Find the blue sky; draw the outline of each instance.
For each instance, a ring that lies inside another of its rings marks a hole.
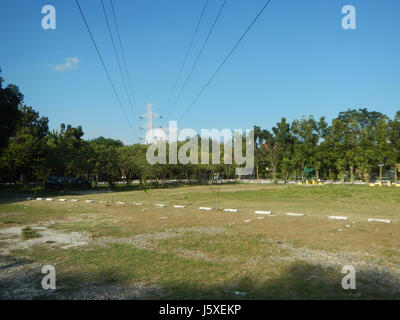
[[[179,128],[192,128],[199,132],[201,128],[250,128],[255,125],[270,129],[283,115],[291,121],[304,115],[326,116],[329,120],[345,109],[365,107],[385,113],[391,117],[400,109],[400,44],[399,40],[400,20],[400,2],[396,0],[272,0],[270,5],[201,98],[178,124]],[[18,0],[8,1],[2,0],[0,8],[0,35],[1,39],[0,62],[3,77],[7,83],[17,84],[25,96],[25,102],[49,118],[51,129],[57,129],[61,123],[83,126],[86,139],[101,136],[120,139],[126,143],[138,142],[138,133],[132,131],[117,102],[73,0]],[[156,113],[168,115],[167,101],[205,0],[114,0],[137,103],[136,115],[145,113],[146,103],[153,102]],[[171,113],[171,120],[177,120],[266,1],[262,0],[228,0],[226,7],[180,101]],[[79,0],[133,125],[138,126],[125,94],[99,0]],[[179,89],[216,15],[222,0],[210,0],[180,83]],[[341,8],[349,3],[357,9],[357,30],[344,30],[341,26]],[[56,8],[57,29],[44,31],[41,26],[42,6],[50,4]],[[111,19],[110,0],[104,0]],[[73,68],[66,68],[67,57]]]

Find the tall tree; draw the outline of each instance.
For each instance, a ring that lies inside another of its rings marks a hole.
[[[0,153],[8,145],[10,137],[14,134],[20,119],[20,112],[18,108],[24,97],[16,85],[9,84],[7,87],[3,88],[3,80],[0,76]],[[1,68],[0,73],[1,75]]]
[[[86,143],[83,139],[84,132],[81,126],[73,127],[70,125],[60,124],[60,131],[54,131],[49,134],[48,145],[49,156],[48,157],[48,166],[50,169],[50,173],[63,176],[72,175],[82,175],[87,174],[87,170],[86,165],[88,161],[86,151]]]
[[[305,168],[313,168],[315,160],[315,154],[317,145],[319,140],[318,127],[316,120],[312,116],[308,117],[309,118],[304,117],[300,120],[293,121],[292,128],[293,133],[295,138],[294,147],[294,156],[296,161],[300,167],[301,171],[302,179],[304,179]]]
[[[260,172],[260,166],[266,167],[267,150],[266,146],[267,140],[268,139],[270,134],[267,130],[263,130],[258,126],[254,126],[255,151],[254,160],[255,160],[256,174],[256,178],[258,181]]]
[[[393,120],[389,122],[389,126],[388,141],[390,150],[389,155],[389,161],[393,168],[394,182],[397,183],[398,177],[398,172],[400,168],[400,111],[397,112]]]
[[[46,153],[46,140],[48,132],[48,119],[45,117],[40,117],[39,113],[35,111],[32,107],[24,106],[19,108],[20,115],[20,119],[17,125],[15,133],[11,139],[8,147],[4,152],[2,159],[2,163],[7,165],[10,174],[16,179],[18,178],[22,183],[26,183],[28,179],[39,179],[43,178]]]

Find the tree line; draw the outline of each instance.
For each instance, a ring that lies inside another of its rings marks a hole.
[[[140,180],[143,185],[150,180],[164,181],[173,179],[202,180],[208,181],[217,178],[235,179],[235,164],[187,164],[149,165],[146,159],[147,146],[142,144],[124,145],[121,141],[102,137],[85,141],[82,127],[61,124],[58,130],[49,130],[49,119],[41,115],[31,107],[24,104],[24,97],[17,86],[10,84],[3,86],[4,81],[0,76],[0,182],[42,182],[51,175],[85,177],[95,182],[102,181],[108,182],[111,187],[123,179],[129,184],[134,180]],[[378,177],[382,179],[386,174],[396,181],[400,160],[400,110],[393,119],[381,113],[365,109],[349,110],[340,113],[330,124],[323,117],[316,121],[313,116],[303,117],[290,123],[284,118],[270,130],[254,126],[255,148],[255,172],[253,178],[266,178],[276,180],[292,180],[313,178],[317,179],[351,181],[357,179],[367,181]],[[221,159],[223,159],[223,144],[221,144]]]
[[[400,111],[398,111],[393,119],[379,112],[364,109],[351,109],[342,112],[328,124],[323,116],[318,121],[312,116],[302,118],[289,123],[284,118],[270,131],[255,126],[255,137],[257,149],[256,156],[256,176],[269,176],[275,179],[279,178],[285,180],[299,178],[303,179],[309,178],[346,181],[363,180],[367,182],[374,178],[380,180],[384,177],[397,181],[397,176],[400,165]]]

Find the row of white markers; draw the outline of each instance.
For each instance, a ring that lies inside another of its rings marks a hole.
[[[391,220],[385,219],[378,219],[370,218],[367,222],[372,222],[391,223]],[[343,216],[329,216],[329,220],[343,220],[347,221],[350,218]],[[272,211],[255,211],[255,214],[262,215],[272,215]],[[299,213],[286,213],[287,216],[298,217],[302,217],[306,214]],[[239,209],[223,209],[224,212],[228,212],[233,213],[239,212]],[[37,201],[55,201],[54,199],[50,198],[36,198]],[[210,207],[199,207],[199,210],[207,211],[211,211],[213,209]],[[161,208],[166,207],[166,204],[155,204],[155,206]],[[174,205],[173,208],[186,208],[186,206],[182,205]],[[94,203],[94,200],[85,200],[85,203]],[[125,202],[116,202],[116,204],[123,205],[128,204]],[[59,199],[58,202],[67,202],[67,199]],[[79,202],[79,199],[71,199],[70,202]],[[143,203],[132,203],[139,206],[143,205]],[[107,201],[101,201],[101,203],[105,203]],[[27,200],[32,200],[31,198],[27,198]]]

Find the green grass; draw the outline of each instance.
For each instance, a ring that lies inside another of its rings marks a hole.
[[[128,230],[124,230],[123,226],[109,224],[105,223],[101,223],[93,221],[87,221],[83,222],[79,221],[80,222],[60,223],[55,223],[49,226],[51,228],[55,230],[61,230],[67,232],[90,232],[92,238],[104,236],[105,237],[109,236],[120,237],[125,237],[129,236],[133,233]]]
[[[149,197],[142,191],[123,188],[113,193],[70,195],[55,195],[56,198],[80,198],[78,203],[65,203],[41,201],[23,201],[0,204],[0,229],[16,226],[32,226],[37,223],[47,223],[48,229],[63,233],[84,232],[92,239],[112,238],[118,241],[100,246],[92,243],[83,247],[67,249],[44,245],[12,251],[15,257],[27,257],[37,262],[56,265],[57,280],[67,292],[74,292],[83,286],[95,283],[129,285],[140,283],[160,286],[160,290],[145,297],[165,299],[348,299],[397,298],[396,283],[388,284],[385,279],[394,279],[392,273],[384,276],[378,267],[390,268],[400,265],[400,188],[371,188],[367,186],[331,185],[312,187],[280,185],[220,185],[215,186],[186,186],[152,189]],[[348,262],[342,255],[355,256],[373,269],[357,270],[358,288],[355,292],[341,290],[341,266],[332,264],[326,265],[314,257],[319,254],[338,255],[344,264]],[[221,211],[201,212],[196,207],[203,206],[215,207],[217,191],[219,191],[219,208],[239,208],[239,213],[225,213]],[[253,210],[271,210],[276,216],[257,220]],[[392,218],[393,224],[367,223],[368,218]],[[131,239],[138,241],[147,236],[143,247],[130,243],[123,244],[117,239]],[[327,215],[346,215],[351,221],[329,221]],[[132,205],[116,205],[115,201],[134,202],[145,202],[143,207]],[[288,211],[306,213],[304,218],[286,217]],[[192,228],[201,228],[208,230],[225,230],[218,233],[195,232]],[[172,204],[187,204],[187,208],[183,210],[171,208]],[[154,207],[153,203],[164,203],[169,206],[161,210]],[[34,230],[27,228],[22,235],[33,236]],[[169,232],[179,232],[171,237],[156,237]],[[234,290],[248,293],[243,297],[233,295]],[[114,203],[109,206],[98,202],[108,201],[112,198]],[[85,198],[96,200],[92,205],[84,203]],[[382,277],[377,283],[369,280]],[[0,249],[7,245],[0,242]],[[252,222],[244,223],[248,218]]]
[[[41,237],[41,235],[35,230],[34,230],[29,226],[26,227],[22,229],[22,233],[21,235],[24,240],[27,240]]]

